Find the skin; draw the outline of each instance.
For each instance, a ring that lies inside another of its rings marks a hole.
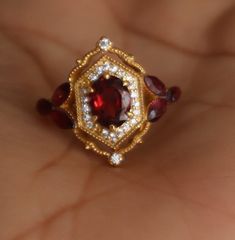
[[[95,239],[164,240],[230,240],[235,238],[235,113],[234,109],[235,69],[235,2],[231,0],[154,0],[118,0],[91,1],[79,0],[44,0],[40,1],[20,0],[0,0],[0,121],[1,127],[0,142],[1,150],[0,173],[0,240],[91,240]],[[79,57],[92,48],[102,34],[111,38],[117,46],[132,53],[148,72],[161,78],[168,86],[179,85],[184,92],[180,102],[169,108],[168,112],[152,129],[151,133],[145,137],[145,143],[127,155],[127,161],[118,169],[108,167],[105,161],[90,152],[83,150],[83,145],[78,142],[70,131],[59,130],[48,120],[40,117],[35,111],[35,102],[40,97],[49,97],[56,85],[67,80],[67,75]]]

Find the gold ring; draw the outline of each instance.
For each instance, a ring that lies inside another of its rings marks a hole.
[[[168,105],[175,102],[180,98],[181,92],[180,88],[175,86],[174,87],[166,88],[162,81],[156,77],[151,75],[147,75],[144,69],[140,64],[136,62],[133,56],[113,46],[113,44],[107,37],[102,37],[97,43],[95,49],[89,52],[81,59],[77,60],[77,64],[70,74],[68,81],[57,87],[50,100],[44,99],[39,99],[37,103],[37,111],[42,115],[48,115],[60,128],[67,129],[73,129],[75,136],[85,144],[85,148],[93,151],[98,154],[106,157],[112,166],[119,166],[124,159],[124,155],[131,150],[138,144],[143,142],[143,137],[149,130],[152,123],[160,119],[166,111]]]

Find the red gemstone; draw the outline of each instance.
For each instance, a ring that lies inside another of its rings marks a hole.
[[[36,105],[36,108],[39,114],[44,115],[48,115],[52,110],[52,105],[50,101],[46,99],[39,99]]]
[[[159,96],[165,96],[166,92],[166,88],[163,82],[156,77],[154,76],[145,76],[144,79],[145,83],[149,90],[153,92],[155,94]]]
[[[173,103],[179,100],[179,99],[181,95],[181,89],[178,87],[172,87],[168,89],[166,97],[168,102],[169,103]]]
[[[119,78],[112,76],[107,80],[103,75],[98,80],[93,83],[92,87],[94,92],[90,94],[90,104],[93,114],[97,116],[97,120],[101,125],[106,126],[112,125],[119,126],[128,119],[127,113],[130,109],[131,99],[130,94],[127,87],[123,86],[122,82]]]
[[[167,101],[165,99],[159,98],[154,100],[149,104],[148,111],[148,121],[150,122],[154,122],[158,120],[166,111],[167,107]]]
[[[56,109],[52,110],[52,111],[50,115],[52,119],[56,124],[59,127],[63,129],[70,129],[74,127],[74,123],[72,119],[67,112],[61,109]]]
[[[66,100],[68,97],[70,93],[70,85],[67,81],[66,83],[64,83],[58,86],[54,92],[52,96],[52,102],[55,106],[59,106],[63,104]]]

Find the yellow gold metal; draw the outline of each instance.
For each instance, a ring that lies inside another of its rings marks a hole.
[[[109,128],[111,131],[115,131],[116,129],[117,128],[113,125],[110,125]]]
[[[104,75],[105,79],[109,79],[110,78],[110,74],[109,73],[105,73]]]
[[[133,117],[133,113],[129,112],[127,113],[128,117]]]

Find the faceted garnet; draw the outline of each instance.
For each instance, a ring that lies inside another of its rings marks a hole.
[[[154,76],[150,76],[148,75],[144,77],[144,80],[146,85],[150,91],[159,96],[164,96],[166,93],[166,88],[163,82],[156,77]]]
[[[93,115],[97,115],[97,121],[102,125],[107,127],[111,125],[120,126],[123,122],[127,120],[127,113],[130,109],[131,99],[130,94],[127,88],[123,84],[121,80],[117,77],[111,76],[107,79],[102,75],[98,80],[93,83],[92,87],[94,91],[90,95],[90,104],[92,111]]]
[[[174,87],[169,88],[167,92],[166,96],[168,103],[174,103],[178,101],[180,99],[181,95],[181,89],[178,87],[174,86]]]
[[[66,129],[70,129],[74,127],[74,123],[72,119],[67,112],[66,112],[62,109],[55,109],[51,111],[50,115],[52,119],[59,128]]]
[[[51,112],[53,107],[51,102],[49,100],[42,98],[43,99],[39,99],[36,105],[36,108],[39,114],[43,115],[47,115]]]
[[[162,115],[166,112],[167,106],[167,101],[164,99],[159,98],[154,100],[149,104],[148,111],[148,118],[149,122],[155,122],[162,117]]]
[[[70,93],[70,84],[67,82],[66,82],[62,84],[57,87],[52,96],[52,102],[55,106],[59,106],[63,104],[66,100],[68,97]]]

